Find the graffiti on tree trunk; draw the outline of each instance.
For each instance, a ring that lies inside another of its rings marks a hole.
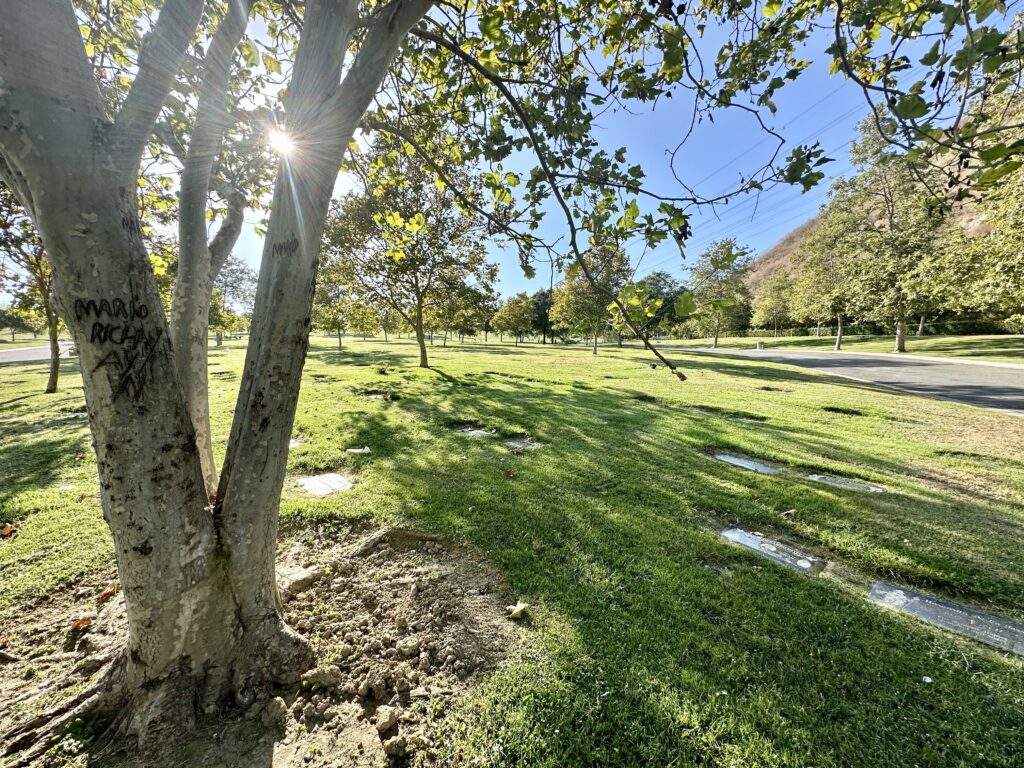
[[[111,300],[103,299],[76,299],[74,305],[75,317],[81,324],[93,320],[89,330],[89,343],[109,346],[93,370],[94,374],[102,368],[107,369],[114,401],[126,394],[133,400],[140,400],[152,373],[152,364],[163,335],[163,328],[147,328],[143,322],[149,315],[148,307],[131,299],[127,301],[116,298]]]

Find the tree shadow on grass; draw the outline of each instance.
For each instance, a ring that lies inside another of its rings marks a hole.
[[[535,384],[462,387],[440,378],[418,404],[397,404],[433,419],[435,440],[449,441],[452,451],[402,448],[394,482],[422,488],[409,510],[415,521],[483,548],[505,574],[516,597],[541,607],[560,631],[541,640],[541,657],[525,656],[490,679],[482,690],[450,723],[449,750],[500,756],[500,764],[620,765],[699,764],[913,765],[929,754],[935,764],[972,763],[980,751],[994,764],[1012,765],[1023,749],[1016,737],[1024,722],[1018,703],[1024,689],[1013,663],[880,611],[831,584],[813,581],[732,547],[697,524],[702,509],[746,519],[776,478],[762,478],[704,457],[698,446],[729,443],[724,423],[714,418],[668,430],[654,409],[625,405],[617,394]],[[900,489],[883,501],[803,488],[837,516],[854,515],[864,504],[875,505],[877,522],[903,511],[905,518],[889,535],[925,525],[925,520],[905,519],[910,496]],[[524,430],[544,446],[523,456],[511,454],[495,439],[466,440],[444,426],[455,416],[503,430]],[[454,466],[443,458],[456,450],[470,458]],[[1007,597],[1020,596],[1020,581],[1008,588]],[[944,681],[928,690],[923,675]],[[993,514],[980,504],[965,514]]]

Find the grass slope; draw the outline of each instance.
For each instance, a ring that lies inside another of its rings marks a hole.
[[[463,766],[1020,766],[1024,759],[1024,663],[880,610],[861,599],[871,577],[881,577],[965,600],[1020,619],[1024,602],[1024,419],[878,389],[770,363],[677,355],[692,379],[680,384],[636,350],[605,350],[595,359],[585,348],[468,344],[433,347],[432,370],[417,369],[414,344],[351,341],[339,352],[330,340],[313,340],[295,423],[303,443],[291,452],[282,510],[286,536],[364,518],[423,526],[486,551],[518,597],[531,604],[532,640],[455,710],[442,737],[447,761]],[[44,397],[45,363],[0,366],[0,521],[23,521],[20,536],[0,544],[0,616],[13,621],[39,597],[111,562],[78,388]],[[733,523],[785,537],[840,564],[839,574],[810,580],[723,542],[714,527]],[[222,453],[244,353],[231,345],[211,351],[212,410],[218,451]],[[347,473],[358,482],[354,491],[317,500],[301,492],[293,478],[325,470]],[[890,494],[857,493],[799,480],[798,472],[820,470],[883,484]],[[719,448],[786,467],[780,476],[763,476],[723,464],[708,455]],[[528,436],[544,447],[516,455],[501,444],[503,437]],[[494,438],[463,438],[450,427],[469,423],[497,431]],[[347,454],[345,448],[366,445],[371,455]],[[64,381],[77,383],[69,360]]]
[[[1024,363],[1024,335],[994,335],[990,336],[907,336],[907,354],[917,354],[942,357],[959,357],[986,361]],[[766,348],[831,350],[834,344],[834,337],[797,336],[793,337],[753,337],[720,339],[719,346],[728,349],[753,349],[757,341],[764,341]],[[892,353],[894,341],[892,336],[845,336],[842,348],[847,351]],[[666,346],[701,347],[711,347],[711,339],[665,341]]]

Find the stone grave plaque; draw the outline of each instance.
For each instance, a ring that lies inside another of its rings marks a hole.
[[[912,615],[928,623],[994,647],[1024,656],[1024,625],[965,605],[885,582],[875,581],[867,597],[871,602]]]
[[[885,493],[886,489],[880,486],[868,483],[840,477],[820,474],[809,474],[804,477],[809,480],[850,490],[865,491],[875,493]]]
[[[457,430],[458,433],[464,436],[471,437],[489,437],[492,433],[486,431],[478,428],[470,427],[464,427]]]
[[[736,456],[729,454],[722,453],[715,454],[715,458],[726,463],[760,473],[771,475],[778,474],[780,470],[777,468],[754,460]]]
[[[522,440],[512,439],[504,442],[505,445],[511,449],[516,450],[530,450],[540,448],[540,444]]]
[[[298,478],[297,482],[309,493],[316,496],[326,496],[336,492],[349,490],[353,487],[353,483],[347,478],[341,475],[334,473],[321,474],[323,475]]]
[[[807,575],[817,575],[828,565],[825,561],[802,552],[791,546],[739,528],[732,528],[722,532],[722,536],[728,540],[755,551],[765,557],[787,566]]]

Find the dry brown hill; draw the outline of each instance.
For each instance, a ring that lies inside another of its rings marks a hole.
[[[780,268],[792,272],[792,255],[801,240],[806,236],[817,226],[819,217],[815,216],[788,233],[769,249],[756,258],[747,274],[746,283],[752,294],[756,295],[764,281],[772,274]]]

